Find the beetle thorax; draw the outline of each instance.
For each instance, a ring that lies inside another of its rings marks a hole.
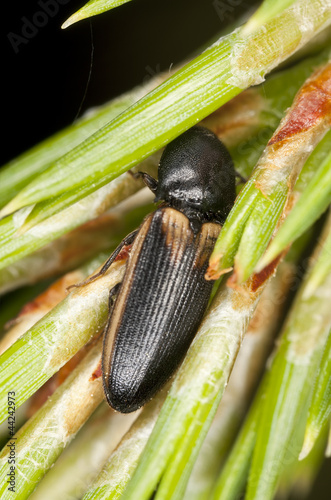
[[[163,200],[173,207],[183,211],[193,210],[202,215],[208,215],[208,220],[214,215],[217,219],[220,213],[224,219],[233,204],[235,195],[235,177],[232,160],[226,148],[212,132],[201,127],[194,127],[176,139],[166,147],[161,159],[159,169],[159,180],[156,192],[156,201]]]

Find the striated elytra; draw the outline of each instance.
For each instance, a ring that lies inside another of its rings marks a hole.
[[[138,229],[125,238],[94,279],[106,270],[125,245],[132,244],[123,281],[118,288],[111,290],[109,318],[105,332],[102,359],[102,373],[105,396],[108,402],[115,410],[125,413],[135,411],[152,398],[174,372],[182,360],[195,334],[204,314],[212,289],[212,282],[204,279],[210,256],[221,227],[234,202],[235,196],[235,173],[232,160],[226,148],[212,132],[196,125],[184,133],[165,148],[159,166],[159,181],[155,180],[147,174],[140,173],[146,184],[155,194],[155,201],[164,201],[155,211],[148,215]]]

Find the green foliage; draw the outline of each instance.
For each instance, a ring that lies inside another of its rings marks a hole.
[[[278,3],[266,0],[246,24],[225,36],[165,80],[126,94],[37,146],[9,164],[0,172],[0,202],[3,218],[0,222],[0,287],[28,275],[30,259],[54,244],[59,237],[96,218],[143,187],[125,172],[133,167],[155,174],[162,148],[175,137],[219,108],[245,95],[249,103],[247,117],[243,111],[237,120],[224,108],[226,127],[218,135],[226,141],[239,171],[249,177],[257,161],[257,166],[239,194],[235,205],[223,227],[210,263],[210,273],[221,274],[235,268],[230,280],[218,288],[184,361],[168,387],[146,406],[105,464],[100,463],[93,482],[84,488],[86,499],[119,498],[126,500],[149,500],[154,491],[156,500],[181,500],[184,496],[188,481],[221,399],[226,400],[228,381],[247,328],[259,322],[253,315],[267,282],[271,282],[278,263],[265,267],[294,240],[296,260],[308,238],[298,239],[330,205],[330,116],[321,117],[318,131],[309,131],[298,140],[292,139],[288,150],[267,145],[288,108],[296,107],[295,94],[318,67],[326,67],[330,57],[329,48],[273,74],[263,83],[265,76],[302,47],[331,23],[331,0],[284,0]],[[330,349],[331,235],[329,218],[282,329],[282,334],[236,440],[226,443],[231,450],[215,484],[209,485],[213,500],[235,500],[247,487],[245,500],[271,500],[276,495],[278,482],[284,480],[284,467],[291,459],[294,464],[310,452],[316,440],[323,438],[330,413]],[[85,345],[101,333],[107,319],[109,290],[122,279],[125,265],[122,261],[114,263],[106,275],[82,288],[77,288],[12,344],[0,357],[0,415],[3,422],[8,416],[7,398],[9,391],[15,390],[17,409],[56,373]],[[101,345],[100,339],[69,377],[17,434],[17,465],[21,472],[17,498],[25,499],[55,462],[102,399],[101,381],[97,376]],[[70,18],[63,27],[84,18],[100,13],[126,2],[92,0]],[[106,254],[100,254],[80,271],[87,276],[106,259]],[[5,446],[0,459],[0,475],[6,477],[8,450]],[[66,467],[78,473],[78,453]],[[127,224],[137,224],[133,206]],[[279,231],[263,257],[270,240],[280,225]],[[280,178],[273,165],[285,170]],[[316,461],[311,461],[311,470],[317,471]],[[11,498],[3,485],[3,498]],[[286,300],[280,291],[275,300]],[[110,227],[115,242],[119,235]],[[292,476],[300,473],[295,464]],[[9,317],[2,314],[2,323]],[[259,84],[244,94],[244,90]]]

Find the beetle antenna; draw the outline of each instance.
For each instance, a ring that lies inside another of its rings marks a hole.
[[[134,179],[138,179],[142,178],[143,181],[148,188],[154,193],[156,192],[158,184],[157,180],[155,179],[147,173],[141,172],[132,172],[130,169],[128,172]]]

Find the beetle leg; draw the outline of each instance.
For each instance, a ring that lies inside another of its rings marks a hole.
[[[108,309],[109,307],[109,317],[111,316],[113,308],[115,304],[115,297],[118,293],[121,285],[121,283],[117,283],[110,291],[109,296]]]
[[[137,179],[142,178],[143,181],[148,188],[154,193],[155,193],[158,185],[158,182],[153,177],[146,173],[140,171],[135,173],[130,170],[128,172],[133,178]]]
[[[238,181],[237,185],[246,183],[248,179],[243,176],[237,171],[235,171],[235,178],[236,176],[239,180],[239,183]]]
[[[84,286],[89,283],[94,281],[101,276],[106,272],[119,254],[124,246],[132,244],[139,230],[140,229],[136,229],[124,238],[102,267],[99,272],[85,280],[77,284],[74,284],[68,287],[67,290],[68,292],[72,288],[78,288]]]

